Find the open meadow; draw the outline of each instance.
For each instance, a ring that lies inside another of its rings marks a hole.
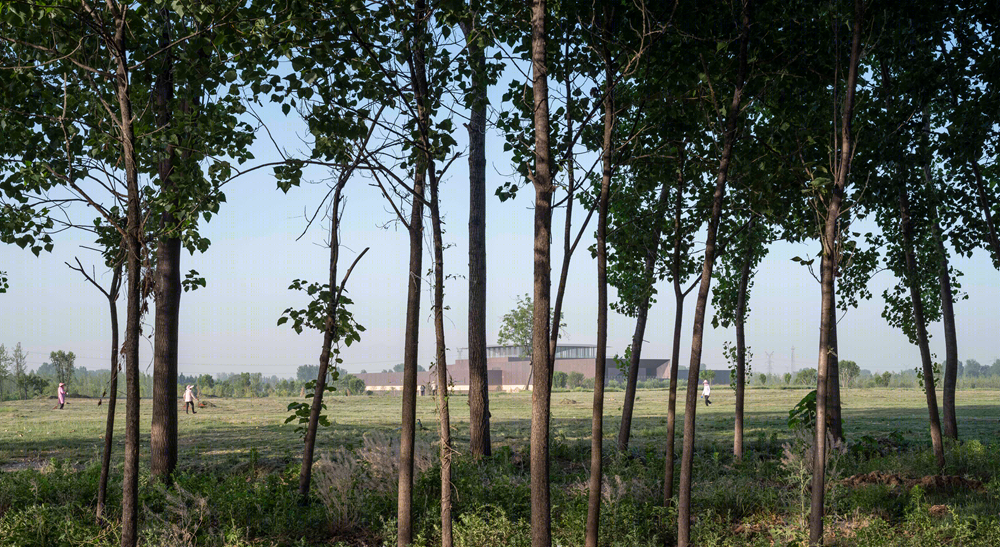
[[[321,502],[300,508],[295,495],[302,441],[293,424],[283,424],[291,398],[230,399],[206,398],[197,415],[179,414],[180,461],[174,490],[148,485],[149,400],[142,400],[143,540],[147,545],[394,545],[396,451],[401,402],[397,396],[327,397],[330,426],[320,429],[314,478]],[[846,448],[831,455],[827,539],[833,545],[1000,545],[1000,390],[959,391],[957,401],[961,444],[949,446],[943,479],[926,478],[937,474],[930,447],[923,393],[918,389],[846,389],[843,398]],[[807,540],[808,482],[804,441],[787,426],[788,412],[808,390],[802,389],[752,389],[747,392],[746,434],[747,452],[742,463],[732,462],[733,391],[721,387],[714,392],[712,407],[699,406],[693,501],[693,537],[697,545],[798,545]],[[0,545],[115,545],[116,526],[99,527],[92,516],[106,410],[93,399],[74,399],[60,412],[48,398],[0,404]],[[462,454],[468,442],[468,414],[465,396],[451,397],[455,449],[455,532],[457,545],[529,545],[528,435],[531,395],[523,393],[491,395],[493,458],[479,463]],[[605,407],[605,476],[602,545],[662,545],[664,527],[676,526],[676,512],[662,506],[662,483],[667,391],[639,391],[629,458],[614,451],[623,392],[608,392]],[[586,509],[592,391],[553,393],[551,447],[554,545],[581,545]],[[417,477],[414,496],[418,546],[438,542],[439,478],[436,457],[437,421],[433,397],[418,397]],[[118,416],[114,461],[121,462],[124,414]],[[120,502],[120,462],[111,489],[111,513]]]

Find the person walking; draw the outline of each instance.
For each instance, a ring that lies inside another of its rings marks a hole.
[[[704,398],[706,406],[708,406],[712,404],[710,400],[710,395],[711,391],[710,386],[708,380],[704,380],[703,398]]]
[[[59,383],[57,391],[58,402],[59,404],[59,409],[63,409],[66,401],[66,397],[67,393],[64,383]]]
[[[185,405],[185,412],[187,415],[189,407],[192,414],[196,414],[195,410],[194,401],[199,399],[193,394],[193,385],[187,385],[184,395]]]

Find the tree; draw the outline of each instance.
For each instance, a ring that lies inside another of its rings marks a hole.
[[[839,366],[840,382],[842,386],[850,387],[853,380],[861,375],[861,371],[856,362],[848,360],[839,360]]]
[[[792,380],[792,374],[790,373],[785,373],[783,376],[784,381],[786,385],[790,384]]]
[[[5,394],[4,389],[8,381],[8,379],[12,377],[9,366],[12,360],[3,344],[0,344],[0,401],[5,400]]]
[[[722,137],[722,146],[712,202],[712,210],[707,232],[705,254],[694,316],[689,378],[698,377],[701,362],[705,313],[715,260],[717,232],[721,218],[729,171],[737,139],[737,132],[748,68],[748,43],[750,39],[751,17],[749,0],[743,0],[741,4],[739,30],[737,64],[732,101],[725,114],[725,127]],[[695,435],[695,417],[698,402],[697,383],[688,381],[685,407],[684,434],[681,462],[678,507],[678,547],[689,546],[691,519],[691,492]]]
[[[519,348],[523,357],[532,358],[533,322],[533,302],[530,295],[526,294],[522,297],[518,297],[516,306],[509,312],[503,316],[497,338],[499,344],[513,346]],[[554,322],[554,311],[550,310],[550,317]],[[566,324],[562,323],[561,327],[565,328]]]
[[[487,457],[491,455],[486,345],[486,237],[485,224],[486,202],[486,146],[485,142],[488,101],[487,90],[489,85],[486,58],[486,47],[490,36],[484,24],[485,14],[481,12],[484,2],[480,0],[468,0],[468,16],[460,24],[466,39],[472,81],[466,97],[470,113],[467,129],[469,137],[469,172],[470,194],[469,227],[469,285],[468,324],[470,436],[470,453],[475,457]]]
[[[531,0],[531,62],[534,132],[534,166],[527,176],[535,188],[534,229],[533,254],[534,258],[531,345],[532,369],[536,377],[532,394],[532,414],[530,438],[530,471],[531,527],[532,547],[549,547],[551,543],[551,525],[549,471],[549,456],[548,452],[552,365],[549,346],[550,322],[550,276],[551,258],[550,254],[553,177],[552,156],[549,139],[550,130],[546,22],[548,11],[546,0]]]
[[[26,367],[26,355],[23,351],[19,342],[11,355],[12,375],[15,382],[16,388],[22,399],[27,399],[29,395],[30,384]]]
[[[50,352],[50,360],[55,369],[56,378],[58,382],[68,384],[72,382],[74,374],[75,353],[71,352],[59,351]]]
[[[898,237],[889,237],[892,244],[887,260],[889,266],[901,281],[891,292],[887,289],[884,293],[886,305],[883,315],[891,325],[900,327],[920,351],[932,444],[938,467],[943,468],[945,463],[941,424],[936,395],[932,358],[929,346],[927,326],[941,308],[926,302],[927,296],[939,295],[939,280],[932,270],[918,267],[917,255],[926,253],[931,247],[929,230],[916,230],[926,218],[921,208],[922,202],[920,193],[911,191],[908,183],[909,167],[916,171],[923,162],[897,134],[893,133],[887,136],[884,148],[890,155],[886,159],[889,182],[885,187],[888,191],[882,196],[885,211],[879,219],[884,231],[893,233]],[[901,119],[902,111],[912,106],[926,118],[926,96],[917,89],[908,88],[907,83],[896,78],[887,58],[883,58],[880,65],[882,103],[890,120]],[[907,40],[903,38],[897,48],[908,47]],[[913,104],[901,106],[896,103],[909,99]],[[919,148],[923,148],[925,143],[921,136]],[[933,287],[930,292],[923,290],[928,286]]]
[[[835,340],[831,340],[831,334],[835,333],[835,284],[834,275],[840,259],[839,253],[840,219],[854,148],[852,125],[861,52],[861,42],[864,12],[863,0],[855,0],[851,36],[851,44],[839,130],[839,143],[834,136],[834,159],[831,172],[832,178],[826,181],[828,198],[819,197],[826,209],[819,214],[823,222],[820,240],[822,248],[819,358],[817,368],[816,406],[817,410],[814,446],[814,454],[825,455],[827,430],[826,422],[829,369],[830,358],[836,359]],[[826,457],[813,457],[812,491],[810,521],[810,544],[818,545],[822,543],[826,469]],[[834,84],[839,90],[840,82],[835,80]]]
[[[101,470],[98,487],[96,518],[100,521],[103,517],[107,496],[107,486],[110,470],[112,445],[118,389],[118,375],[120,367],[119,354],[119,326],[117,304],[121,288],[122,272],[125,257],[120,235],[108,226],[98,230],[98,245],[103,247],[103,256],[106,265],[112,268],[112,278],[107,290],[96,281],[96,275],[88,274],[78,258],[75,267],[66,262],[67,266],[83,275],[86,280],[99,290],[108,302],[111,333],[110,385],[105,393],[109,395]],[[86,368],[80,367],[85,376]]]
[[[965,368],[964,372],[967,377],[978,377],[981,375],[984,368],[977,360],[973,359],[967,359],[965,362]]]

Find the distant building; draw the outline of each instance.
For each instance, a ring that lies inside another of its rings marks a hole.
[[[532,388],[534,379],[529,356],[519,346],[487,345],[487,379],[490,392],[514,392]],[[557,345],[553,370],[567,373],[578,372],[588,379],[593,379],[596,354],[596,344]],[[402,391],[403,372],[358,373],[355,375],[365,381],[367,391]],[[670,369],[670,359],[640,359],[637,377],[639,381],[650,379],[669,379]],[[458,359],[448,366],[449,386],[450,391],[467,393],[469,389],[469,359]],[[425,395],[433,394],[437,381],[436,371],[417,372],[417,392],[420,393],[420,385],[426,386]],[[624,381],[625,377],[619,371],[612,358],[607,358],[605,380]],[[729,370],[715,371],[714,385],[729,382]],[[688,370],[680,370],[677,379],[686,379]]]

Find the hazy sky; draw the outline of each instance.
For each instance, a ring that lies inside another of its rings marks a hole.
[[[305,227],[304,215],[311,212],[328,188],[322,184],[309,185],[281,194],[268,170],[260,170],[228,185],[222,210],[201,230],[213,243],[206,254],[182,255],[182,272],[193,268],[207,278],[208,286],[181,296],[179,371],[185,374],[249,371],[293,377],[297,365],[317,363],[322,337],[316,332],[295,333],[287,326],[275,325],[284,308],[305,306],[305,295],[286,289],[295,278],[321,282],[328,277],[327,223],[314,225],[301,240],[295,241]],[[95,263],[96,253],[79,247],[92,243],[88,234],[59,233],[54,251],[39,258],[14,246],[0,246],[0,269],[9,274],[10,290],[0,297],[0,342],[10,347],[21,341],[32,369],[47,361],[51,350],[75,351],[78,367],[109,368],[110,330],[106,298],[63,263],[79,256],[85,264]],[[379,191],[359,176],[348,184],[342,235],[345,265],[366,247],[372,248],[353,272],[348,287],[357,320],[367,328],[361,342],[343,350],[346,371],[379,371],[402,362],[408,252],[407,232],[391,224],[394,215]],[[793,348],[796,368],[815,367],[817,358],[820,288],[808,272],[789,258],[816,254],[817,242],[797,245],[775,244],[758,270],[750,302],[747,341],[754,355],[753,372],[767,372],[767,352],[773,352],[773,372],[789,370]],[[513,170],[496,133],[487,138],[487,339],[495,344],[501,318],[532,285],[532,192],[529,187],[512,202],[501,203],[492,193]],[[450,363],[467,344],[468,198],[467,161],[457,160],[443,180],[442,201],[446,233],[445,268],[454,278],[446,284],[446,338]],[[1000,275],[983,251],[973,259],[953,258],[954,265],[966,275],[959,281],[970,299],[956,303],[960,359],[974,358],[985,364],[1000,356]],[[912,368],[919,364],[919,351],[881,317],[881,291],[896,281],[885,271],[871,282],[875,299],[848,313],[841,321],[838,332],[841,356],[873,371]],[[587,250],[594,238],[590,228],[573,259],[565,303],[568,343],[594,343],[596,330],[596,263]],[[650,311],[643,358],[669,358],[674,312],[672,289],[664,282],[659,300]],[[301,149],[302,122],[267,110],[264,114],[278,142],[288,150]],[[426,367],[435,355],[430,288],[427,284],[421,308],[420,363]],[[703,361],[711,368],[724,368],[723,341],[735,339],[732,331],[707,328]],[[612,313],[609,317],[609,353],[622,352],[631,340],[634,320]],[[554,213],[553,285],[560,269],[563,211]],[[680,364],[688,366],[694,294],[687,300]],[[258,163],[277,159],[273,145],[262,140],[254,147]],[[941,324],[931,325],[932,351],[944,358]],[[142,370],[151,373],[151,343],[142,342]],[[427,230],[424,269],[431,265]],[[144,335],[152,331],[152,312],[146,317]],[[467,139],[462,128],[456,134],[463,148]],[[94,216],[88,211],[78,210],[81,219]],[[105,284],[111,275],[97,269]],[[317,180],[326,173],[312,171]]]

